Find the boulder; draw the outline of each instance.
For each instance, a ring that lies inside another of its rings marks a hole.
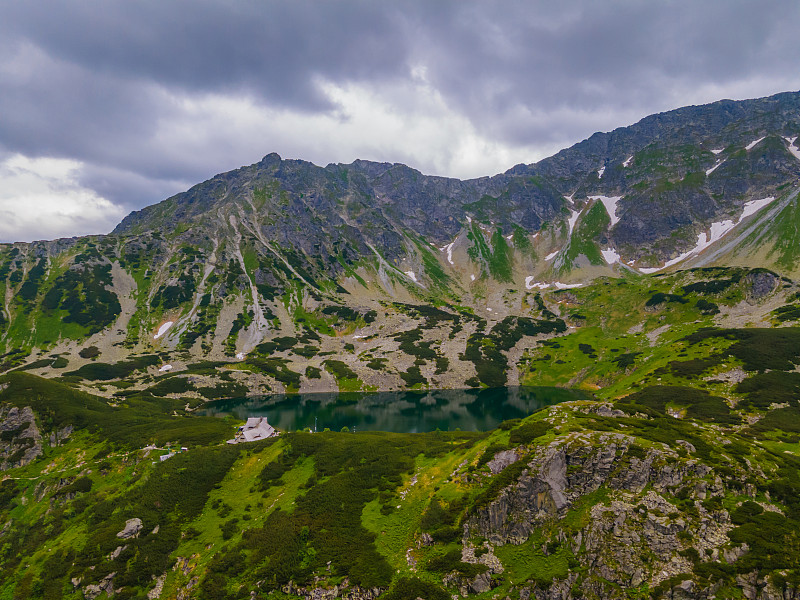
[[[98,584],[91,584],[86,586],[83,591],[84,598],[87,600],[93,600],[105,592],[108,597],[113,596],[115,591],[113,585],[113,579],[117,573],[110,573],[103,578]]]
[[[125,526],[122,531],[116,533],[117,537],[124,539],[129,539],[135,537],[137,537],[143,526],[141,519],[137,518],[133,518],[128,520],[127,519]]]

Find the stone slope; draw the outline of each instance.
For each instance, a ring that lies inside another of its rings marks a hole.
[[[358,378],[354,386],[393,389],[419,384],[458,387],[479,374],[473,366],[487,357],[469,355],[470,336],[489,335],[509,317],[551,320],[559,311],[533,300],[538,292],[579,286],[605,276],[626,277],[695,265],[765,267],[792,278],[800,271],[794,222],[800,160],[797,92],[742,102],[727,101],[655,115],[629,127],[593,137],[534,165],[518,166],[503,174],[466,181],[426,176],[402,164],[360,162],[322,167],[272,154],[255,164],[219,175],[183,193],[127,216],[111,235],[0,246],[0,283],[3,293],[0,327],[5,369],[25,363],[41,365],[62,353],[75,368],[100,356],[108,364],[159,351],[162,364],[189,365],[201,359],[219,362],[242,361],[261,344],[286,337],[285,345],[307,348],[303,365],[260,364],[267,377],[228,382],[264,390],[341,388]],[[453,323],[456,332],[426,332],[420,340],[407,341],[405,356],[394,363],[392,355],[404,342],[393,337],[428,325],[428,319],[402,306],[432,305],[451,307],[433,321]],[[394,374],[361,368],[369,359],[385,359],[398,366]],[[356,377],[339,368],[337,377],[324,366],[327,359],[343,362]],[[501,350],[516,363],[527,341]]]

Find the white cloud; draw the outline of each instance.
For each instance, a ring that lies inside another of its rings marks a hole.
[[[25,241],[101,233],[108,233],[125,213],[123,209],[81,185],[79,179],[83,165],[80,161],[57,158],[32,158],[19,154],[15,154],[0,162],[0,240],[6,242]]]
[[[447,100],[424,79],[424,70],[418,68],[411,80],[376,86],[364,83],[339,84],[328,81],[318,81],[319,90],[337,107],[334,111],[311,113],[263,105],[250,98],[220,95],[190,96],[172,96],[172,108],[159,125],[152,143],[170,164],[201,156],[216,172],[252,162],[266,153],[275,151],[285,158],[301,158],[323,166],[331,162],[349,163],[356,159],[405,163],[428,174],[466,178],[497,174],[520,162],[531,163],[549,154],[534,145],[511,145],[479,132],[469,119],[448,105]]]

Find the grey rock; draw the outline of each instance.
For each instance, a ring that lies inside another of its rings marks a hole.
[[[487,463],[488,466],[492,474],[498,474],[508,466],[516,462],[519,458],[517,454],[514,450],[504,450],[495,454],[494,458]]]
[[[137,537],[143,526],[141,519],[137,518],[133,518],[126,521],[125,526],[121,531],[116,534],[118,538],[127,539]]]
[[[470,588],[473,593],[480,594],[491,590],[491,577],[487,571],[475,577],[470,584]]]
[[[332,600],[335,598],[340,598],[344,600],[374,600],[387,590],[384,588],[364,588],[357,586],[351,586],[348,579],[346,577],[341,583],[330,588],[314,587],[299,587],[294,585],[291,581],[280,589],[283,593],[302,598],[305,600]]]
[[[102,579],[99,583],[87,585],[83,590],[83,595],[86,600],[93,600],[103,593],[110,597],[114,595],[115,591],[113,584],[113,580],[116,574],[117,573],[110,573]]]
[[[745,543],[735,547],[723,549],[723,556],[726,562],[730,564],[735,562],[749,550],[749,546]]]
[[[611,597],[616,593],[597,582],[602,580],[620,589],[647,584],[653,586],[675,575],[691,571],[691,563],[678,552],[685,547],[681,535],[688,530],[692,535],[692,545],[702,554],[736,560],[727,534],[733,527],[726,510],[709,514],[699,501],[698,497],[720,494],[719,482],[708,483],[710,468],[696,461],[681,459],[670,449],[650,448],[644,459],[625,456],[633,439],[624,434],[595,433],[557,439],[528,459],[527,469],[492,502],[469,518],[465,524],[464,553],[474,538],[487,540],[492,545],[523,543],[535,528],[546,523],[557,528],[559,519],[582,497],[604,486],[616,491],[611,501],[589,507],[588,525],[572,535],[557,530],[556,539],[571,548],[591,577],[582,579],[584,596]],[[575,598],[571,584],[556,581],[542,589],[535,587],[532,593],[540,600]],[[693,513],[676,515],[675,505],[666,499],[681,489],[688,489],[695,500]],[[695,598],[702,591],[687,584],[669,592],[675,597]],[[736,551],[740,556],[747,548]]]
[[[747,274],[746,279],[750,286],[748,293],[748,299],[756,301],[768,296],[777,286],[779,282],[779,278],[773,273],[766,271],[753,271]]]
[[[38,457],[42,455],[42,437],[35,420],[35,415],[31,408],[27,406],[21,408],[5,404],[0,406],[0,433],[6,434],[10,439],[0,441],[0,471],[27,465]]]
[[[624,412],[618,409],[615,409],[608,405],[604,404],[599,404],[594,412],[600,416],[607,417],[612,417],[616,418],[625,417],[626,415]]]
[[[49,438],[49,443],[51,447],[55,447],[61,445],[71,434],[73,430],[73,425],[68,425],[56,431],[50,433]]]

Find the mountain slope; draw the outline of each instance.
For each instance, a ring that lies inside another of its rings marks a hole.
[[[792,278],[796,273],[796,194],[800,164],[798,110],[800,94],[788,93],[762,99],[685,108],[649,117],[634,125],[593,137],[534,165],[520,165],[503,174],[466,181],[424,175],[404,165],[362,161],[323,167],[270,154],[258,163],[217,176],[167,200],[127,216],[111,235],[3,246],[0,250],[0,281],[4,298],[0,321],[5,369],[25,363],[47,374],[66,359],[72,372],[97,359],[110,364],[143,355],[152,356],[151,375],[162,366],[182,370],[202,359],[217,364],[240,363],[239,379],[225,383],[257,391],[401,388],[417,385],[447,387],[515,383],[519,376],[516,361],[529,331],[560,328],[551,304],[538,304],[536,292],[574,287],[604,276],[630,277],[695,265],[766,267]],[[471,350],[478,338],[506,328],[513,321],[519,347],[503,348],[502,375],[482,378],[476,367],[489,357]],[[95,392],[119,392],[97,382]],[[214,379],[214,367],[196,367]],[[377,368],[384,359],[395,368]]]
[[[769,378],[753,363],[736,393],[740,401],[733,410],[724,398],[690,387],[656,385],[610,402],[568,401],[489,432],[380,433],[288,433],[267,441],[235,446],[214,444],[235,426],[219,419],[212,425],[171,401],[175,415],[148,414],[141,400],[127,407],[110,408],[101,400],[25,373],[8,374],[0,382],[0,452],[33,449],[32,457],[15,454],[3,463],[4,477],[0,485],[0,589],[5,597],[34,598],[143,598],[346,597],[399,599],[464,597],[559,598],[672,598],[743,597],[755,600],[800,597],[796,547],[799,528],[797,435],[800,411],[796,396],[777,409],[763,403],[758,390]],[[781,356],[786,378],[799,360],[796,344]],[[125,423],[138,422],[139,432],[131,432]],[[796,330],[771,330],[798,337]],[[124,423],[106,418],[112,410]]]

